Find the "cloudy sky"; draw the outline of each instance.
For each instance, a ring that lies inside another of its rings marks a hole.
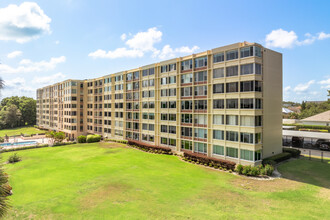
[[[203,51],[233,43],[246,41],[260,43],[269,48],[283,53],[283,88],[284,100],[296,101],[309,100],[326,100],[327,91],[330,87],[330,70],[329,66],[330,56],[330,1],[233,1],[161,1],[111,1],[63,0],[51,1],[43,0],[30,2],[10,0],[0,0],[0,77],[5,80],[6,88],[1,94],[1,98],[14,95],[35,97],[35,90],[46,85],[67,79],[81,79],[92,78],[133,68],[175,57]]]

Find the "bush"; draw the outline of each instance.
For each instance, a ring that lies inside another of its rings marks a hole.
[[[0,150],[0,153],[7,152],[17,151],[31,149],[39,148],[48,147],[48,144],[38,144],[40,145],[35,145],[22,147],[14,148],[4,149]]]
[[[15,154],[11,155],[8,159],[8,163],[15,163],[21,161],[21,157],[18,156],[16,152]]]
[[[87,135],[86,142],[88,143],[99,142],[101,139],[101,135]]]
[[[274,170],[274,167],[268,164],[266,164],[264,168],[266,175],[271,176]]]
[[[239,173],[237,174],[242,174],[243,169],[243,165],[239,164],[236,166],[235,172]]]
[[[264,159],[262,163],[264,164],[268,164],[273,165],[286,160],[291,158],[291,153],[285,152],[284,153],[278,154],[274,156],[270,157]]]
[[[172,154],[172,152],[171,148],[168,147],[156,146],[145,144],[140,143],[132,141],[128,141],[128,145],[131,145],[129,146],[134,147],[140,149],[144,151],[153,153],[168,154]]]
[[[212,164],[213,166],[222,167],[228,170],[230,170],[234,171],[236,163],[230,161],[214,158],[212,158],[202,154],[193,153],[191,152],[185,151],[184,153],[184,157],[192,161],[201,163],[202,164]]]
[[[69,141],[67,142],[60,142],[54,143],[53,147],[60,146],[62,146],[75,144],[77,143],[75,141],[71,142]]]
[[[297,149],[291,148],[283,148],[283,152],[289,153],[293,156],[291,157],[299,157],[301,153],[301,151]]]
[[[2,137],[0,137],[0,143],[3,143],[4,142],[4,138]]]
[[[108,142],[109,141],[119,143],[127,144],[129,142],[127,140],[123,140],[111,139],[105,139],[104,141]]]
[[[86,143],[86,137],[87,136],[82,135],[78,136],[78,143]]]

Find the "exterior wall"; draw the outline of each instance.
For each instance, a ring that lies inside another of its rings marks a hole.
[[[263,91],[263,132],[263,157],[266,158],[271,156],[282,152],[282,90],[282,54],[276,52],[268,49],[264,49],[263,57],[264,61],[263,70],[264,68],[263,80],[264,84]]]
[[[37,124],[41,127],[53,130],[64,131],[68,137],[74,138],[82,134],[99,134],[112,139],[126,139],[146,144],[171,147],[173,151],[180,151],[187,150],[205,154],[209,156],[228,160],[243,164],[257,164],[261,162],[260,155],[264,158],[281,152],[282,136],[282,58],[281,54],[267,49],[258,44],[244,42],[213,49],[200,53],[152,64],[135,69],[121,72],[94,79],[82,80],[69,80],[39,89],[37,93]],[[262,124],[258,125],[244,125],[240,122],[248,117],[256,123],[257,118],[261,118]],[[254,71],[249,74],[241,73],[241,65],[250,64]],[[241,91],[241,83],[252,82],[253,89],[249,91]],[[223,100],[224,108],[215,108],[214,100]],[[253,54],[244,57],[240,57],[242,47]],[[214,72],[223,68],[223,76],[213,78]],[[226,58],[233,49],[238,57],[230,60]],[[223,84],[223,92],[214,92],[214,86]],[[215,60],[214,55],[224,53],[224,60]],[[214,117],[223,118],[223,123],[214,123]],[[222,138],[218,139],[214,136],[218,130],[222,134]],[[260,92],[256,90],[257,85],[262,84]],[[245,100],[252,101],[246,108]],[[234,69],[235,74],[230,74],[230,68]],[[229,102],[233,102],[233,108],[229,108]],[[183,68],[182,64],[187,61],[188,65]],[[75,88],[77,93],[68,92]],[[192,133],[183,132],[184,128]],[[247,152],[250,159],[245,159]],[[70,99],[77,97],[76,102]],[[257,107],[260,101],[262,108]],[[76,108],[72,108],[73,104],[77,104]],[[253,140],[250,144],[245,140]],[[256,55],[259,48],[260,56]],[[259,74],[257,70],[260,66]]]

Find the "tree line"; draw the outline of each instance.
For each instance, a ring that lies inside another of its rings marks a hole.
[[[19,127],[29,125],[35,125],[36,123],[36,102],[37,101],[32,98],[26,97],[24,96],[20,97],[16,96],[12,96],[12,97],[3,98],[0,104],[0,129],[11,128]]]
[[[289,118],[296,119],[302,119],[321,113],[330,110],[330,100],[320,103],[311,103],[303,101],[301,105],[301,111],[299,114],[294,112],[289,114]]]

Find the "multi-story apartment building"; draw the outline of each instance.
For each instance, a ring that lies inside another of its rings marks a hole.
[[[187,150],[204,154],[208,156],[232,161],[243,164],[258,164],[264,158],[280,153],[282,149],[282,55],[255,43],[244,42],[217,48],[200,53],[164,61],[135,69],[87,80],[69,80],[45,87],[37,90],[37,125],[44,128],[65,132],[70,139],[82,134],[99,134],[105,137],[115,139],[125,139],[151,145],[171,147],[175,151]]]

